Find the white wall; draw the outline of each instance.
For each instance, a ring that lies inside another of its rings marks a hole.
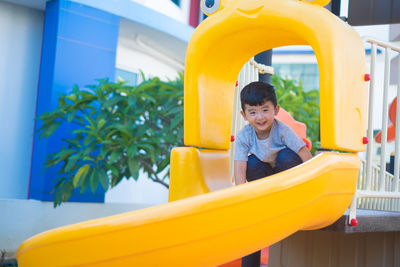
[[[134,47],[130,47],[120,43],[121,41],[120,39],[117,51],[116,63],[116,67],[125,70],[138,73],[140,69],[142,71],[147,75],[154,76],[158,76],[163,79],[172,79],[177,77],[179,71],[184,70],[180,68],[167,63],[163,60],[156,57],[159,55],[152,55],[149,53],[145,53]]]
[[[156,11],[163,14],[171,17],[183,23],[188,24],[190,8],[190,0],[181,0],[181,6],[179,7],[169,0],[130,0],[139,3]]]
[[[380,39],[380,40],[385,41],[389,41],[389,27],[390,26],[387,24],[382,25],[362,26],[356,26],[352,28],[362,37],[366,37],[369,36]]]
[[[137,182],[132,179],[128,180],[124,179],[115,187],[111,189],[106,193],[105,198],[105,203],[133,203],[149,205],[156,205],[166,203],[168,202],[168,189],[162,185],[154,182],[147,178],[145,174],[141,173]]]
[[[273,58],[273,63],[282,63],[280,64],[287,63],[287,64],[294,63],[313,64],[317,64],[317,61],[315,55],[293,55],[290,54],[286,55],[274,55]],[[296,60],[294,62],[294,58],[295,56]],[[311,46],[309,49],[311,50]]]
[[[0,198],[27,198],[30,167],[34,121],[40,58],[44,12],[0,1],[0,118]]]
[[[4,200],[0,199],[0,208],[2,217],[0,221],[0,251],[7,251],[11,252],[15,251],[23,241],[30,237],[41,232],[62,226],[121,213],[145,208],[149,205],[129,204],[124,205],[118,204],[81,203],[65,203],[55,209],[53,207],[53,203],[49,202],[44,202],[33,200],[20,200],[10,199]]]

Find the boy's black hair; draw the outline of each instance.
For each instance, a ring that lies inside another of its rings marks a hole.
[[[275,91],[273,86],[268,83],[260,81],[255,81],[257,82],[252,82],[245,86],[242,90],[240,94],[241,104],[242,110],[245,111],[244,106],[245,108],[245,104],[247,104],[251,106],[256,106],[261,105],[268,101],[271,101],[276,108],[277,104],[277,101]]]

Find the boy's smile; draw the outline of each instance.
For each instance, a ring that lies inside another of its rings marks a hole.
[[[244,105],[245,111],[240,111],[245,120],[249,122],[250,125],[254,128],[257,135],[258,139],[264,139],[269,137],[269,134],[273,124],[275,116],[279,111],[279,104],[275,108],[271,101],[267,101],[260,105],[256,106],[252,106],[247,104]]]

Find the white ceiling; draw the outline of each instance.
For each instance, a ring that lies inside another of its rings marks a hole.
[[[140,43],[144,44],[145,46],[157,51],[162,54],[183,65],[184,63],[187,43],[169,35],[152,28],[121,18],[120,24],[119,41],[122,45],[129,47],[138,47],[138,40],[140,49]]]

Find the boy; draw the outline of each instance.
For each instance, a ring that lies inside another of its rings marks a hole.
[[[275,91],[273,86],[267,83],[261,82],[252,82],[244,87],[241,92],[241,103],[242,109],[241,113],[245,120],[249,122],[237,135],[235,147],[234,168],[234,173],[235,183],[238,185],[246,182],[246,178],[250,181],[256,180],[288,169],[300,164],[312,158],[311,154],[302,140],[290,127],[275,118],[278,113],[280,108],[277,103]]]
[[[253,181],[286,170],[302,163],[312,158],[311,154],[302,140],[290,127],[275,118],[278,113],[280,108],[277,103],[275,91],[273,86],[267,83],[261,82],[252,82],[243,88],[240,95],[242,109],[241,113],[245,120],[249,122],[237,135],[235,147],[234,166],[234,176],[236,185],[245,183],[246,181]],[[241,267],[260,266],[260,250],[243,258]]]

